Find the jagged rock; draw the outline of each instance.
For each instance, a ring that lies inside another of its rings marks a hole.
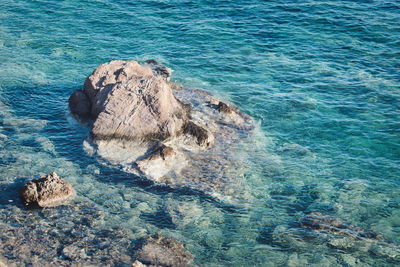
[[[173,239],[169,238],[160,235],[157,235],[141,240],[139,247],[135,254],[135,258],[141,262],[147,265],[160,266],[174,266],[178,267],[187,266],[191,263],[193,259],[193,255],[185,250],[183,244]]]
[[[92,101],[100,90],[104,89],[108,85],[112,85],[116,83],[120,83],[129,79],[137,77],[144,77],[152,75],[152,70],[149,68],[145,68],[141,66],[138,62],[132,60],[130,61],[115,60],[105,63],[96,68],[91,75],[87,77],[84,83],[83,91],[89,98]]]
[[[217,110],[220,112],[228,114],[233,112],[233,108],[229,106],[225,103],[221,101],[218,103]]]
[[[176,135],[182,127],[187,117],[184,107],[176,100],[167,84],[161,80],[151,76],[144,80],[140,79],[132,79],[124,83],[119,83],[112,85],[98,93],[97,100],[93,105],[92,112],[94,116],[98,114],[92,129],[92,135],[97,139],[101,139],[116,138],[130,140],[150,140],[154,139],[163,140],[168,137]]]
[[[37,205],[40,207],[51,207],[59,205],[73,197],[75,192],[71,184],[68,183],[57,175],[54,171],[46,176],[39,179],[34,179],[22,187],[19,192],[19,195],[22,201],[27,205]]]
[[[68,100],[70,109],[72,113],[82,117],[86,117],[90,116],[91,107],[89,99],[85,93],[81,90],[75,90]]]
[[[174,96],[168,83],[154,75],[152,70],[148,67],[142,66],[135,61],[113,61],[101,65],[85,80],[83,91],[89,99],[91,106],[91,116],[95,119],[91,133],[94,139],[114,139],[116,138],[130,140],[149,140],[154,139],[163,140],[178,133],[187,119],[188,115],[186,108]],[[75,92],[71,97],[80,94],[79,92]]]

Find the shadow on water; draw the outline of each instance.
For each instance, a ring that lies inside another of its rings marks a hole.
[[[71,93],[80,86],[75,85],[48,85],[37,87],[26,87],[4,88],[2,90],[1,100],[13,110],[12,115],[18,118],[41,120],[46,121],[45,127],[38,132],[49,139],[53,144],[58,157],[62,157],[76,164],[78,164],[81,170],[85,170],[89,164],[94,166],[100,170],[100,174],[92,174],[94,178],[103,183],[109,183],[114,184],[121,183],[127,186],[137,187],[150,193],[161,196],[171,194],[177,198],[184,196],[192,196],[198,198],[200,202],[209,202],[228,213],[245,212],[243,208],[230,204],[224,202],[199,190],[186,187],[176,188],[161,184],[156,184],[151,181],[120,170],[117,166],[105,165],[100,163],[98,158],[89,156],[83,149],[82,143],[89,135],[89,128],[79,124],[74,117],[70,114],[68,106],[68,99]],[[40,152],[40,148],[34,139],[28,139],[23,141],[18,145],[31,147]],[[21,182],[10,190],[14,191],[23,184]],[[8,161],[13,159],[2,159],[1,163],[2,165],[4,160]],[[146,217],[151,220],[151,214]]]
[[[2,192],[0,198],[0,205],[8,205],[12,203],[13,203],[18,206],[23,207],[23,205],[20,200],[18,194],[19,189],[26,183],[27,179],[25,178],[16,178],[13,183],[7,184],[0,184],[0,191]]]

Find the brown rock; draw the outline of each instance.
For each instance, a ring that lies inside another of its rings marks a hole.
[[[163,160],[167,160],[174,156],[176,154],[172,148],[164,145],[162,145],[151,151],[151,152],[146,158],[146,159],[153,160],[161,158]]]
[[[57,175],[55,172],[53,172],[42,178],[33,180],[29,182],[20,189],[19,194],[22,201],[27,205],[37,205],[40,207],[51,207],[59,205],[71,198],[72,198],[75,192],[71,184],[68,183]]]
[[[237,108],[214,97],[204,90],[180,87],[168,81],[171,71],[154,60],[150,60],[141,65],[134,61],[115,60],[101,65],[86,79],[83,90],[90,103],[90,114],[94,121],[92,125],[91,136],[95,146],[87,147],[91,154],[95,153],[113,164],[121,164],[124,171],[175,187],[186,186],[212,194],[218,197],[236,191],[244,191],[236,185],[245,184],[238,180],[237,167],[239,163],[231,150],[241,138],[247,138],[254,127],[253,120],[248,116],[239,112]]]
[[[218,103],[217,110],[220,112],[228,114],[233,112],[233,108],[229,106],[225,103],[221,101]]]
[[[191,121],[189,121],[184,124],[183,129],[183,134],[189,135],[193,137],[197,140],[197,144],[200,146],[205,147],[211,147],[213,144],[214,138],[211,132],[208,131],[204,128],[196,124]]]
[[[139,248],[136,252],[136,258],[141,262],[148,265],[161,266],[166,266],[164,267],[173,266],[180,267],[189,265],[193,259],[193,255],[185,250],[183,244],[173,239],[158,235],[142,240]]]

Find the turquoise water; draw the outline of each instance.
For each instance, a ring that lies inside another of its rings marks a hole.
[[[201,266],[231,265],[314,266],[393,266],[399,264],[399,255],[387,257],[358,249],[338,249],[317,241],[304,239],[291,235],[294,223],[307,213],[316,211],[338,217],[357,226],[380,233],[393,244],[400,244],[400,4],[396,1],[191,1],[6,1],[0,0],[0,185],[0,222],[8,227],[25,228],[32,224],[14,191],[27,180],[53,170],[73,184],[78,194],[76,202],[86,202],[105,213],[102,224],[92,231],[119,226],[127,233],[126,241],[155,233],[161,233],[181,240],[195,257],[194,263]],[[205,195],[170,189],[140,181],[87,155],[82,144],[89,130],[80,126],[69,114],[67,101],[70,94],[82,86],[85,78],[99,64],[115,59],[134,59],[140,61],[152,58],[174,69],[173,80],[186,86],[205,89],[217,96],[236,105],[244,112],[254,117],[258,125],[254,139],[242,141],[237,153],[243,156],[243,173],[250,191],[248,201],[232,204],[211,199]],[[39,226],[32,231],[40,236],[49,224],[79,215],[70,214],[52,221],[40,211],[29,211]],[[10,262],[18,262],[18,255],[3,254]],[[41,254],[39,263],[50,262],[49,258]],[[289,236],[283,245],[276,241]],[[69,227],[79,227],[79,221],[75,221]]]

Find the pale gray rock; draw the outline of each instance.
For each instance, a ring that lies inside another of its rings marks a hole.
[[[93,137],[97,139],[104,139],[115,138],[131,140],[153,140],[151,139],[163,140],[178,133],[182,127],[187,118],[187,114],[182,104],[177,101],[167,83],[153,76],[149,76],[145,78],[131,79],[125,82],[109,85],[98,92],[92,104],[92,115],[96,117],[92,130]]]
[[[126,61],[116,60],[101,65],[87,78],[84,84],[83,91],[78,90],[73,93],[69,99],[71,111],[79,115],[87,115],[89,109],[90,116],[95,120],[91,132],[93,139],[158,140],[163,140],[180,132],[181,129],[188,117],[188,110],[181,102],[176,99],[166,78],[167,68],[154,61],[141,65],[135,61]],[[165,68],[165,72],[160,71]]]
[[[120,83],[133,78],[141,77],[152,76],[152,71],[150,68],[146,68],[142,67],[139,63],[133,60],[130,61],[115,60],[105,63],[96,68],[91,75],[86,78],[83,88],[84,93],[88,96],[91,101],[94,99],[98,92],[104,88],[108,85],[112,85],[116,83]]]
[[[22,187],[19,192],[19,195],[22,201],[26,205],[37,205],[40,207],[52,207],[57,206],[72,198],[74,196],[75,192],[71,184],[70,184],[63,179],[58,176],[54,171],[46,176],[39,179],[34,179]]]

